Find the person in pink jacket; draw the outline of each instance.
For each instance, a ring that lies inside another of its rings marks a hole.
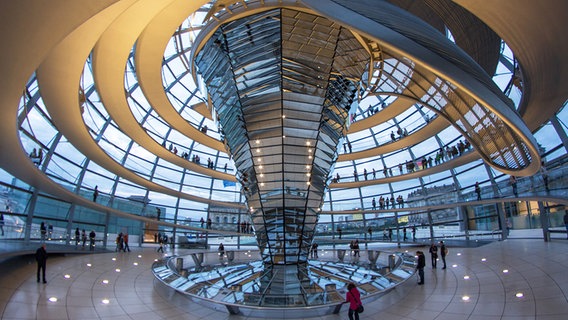
[[[360,297],[360,293],[356,287],[354,283],[349,283],[347,287],[348,291],[346,295],[346,300],[349,304],[348,316],[350,320],[359,320],[359,311],[358,313],[359,306],[363,306]]]

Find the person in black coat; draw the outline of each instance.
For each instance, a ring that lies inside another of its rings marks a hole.
[[[45,223],[46,222],[41,222],[40,228],[41,242],[45,242],[47,233],[47,229]]]
[[[225,252],[224,246],[223,243],[220,243],[218,249],[219,255],[219,259],[222,260],[224,256]]]
[[[4,221],[4,217],[3,213],[0,213],[0,225],[1,235],[3,236],[5,235],[4,230],[4,226],[5,222]],[[7,208],[9,209],[8,206]]]
[[[76,246],[78,246],[80,241],[81,235],[81,234],[78,227],[77,227],[75,231],[75,238]]]
[[[426,264],[425,261],[425,257],[422,251],[418,251],[416,252],[417,258],[417,264],[416,268],[418,272],[420,280],[418,283],[418,285],[423,285],[424,283],[424,268]]]
[[[436,244],[432,243],[430,248],[429,249],[429,253],[431,254],[431,258],[432,268],[436,269],[437,264],[438,250],[438,246],[437,248]]]
[[[89,234],[90,246],[90,250],[93,251],[94,251],[95,247],[95,242],[96,234],[94,230],[92,230]]]
[[[448,252],[448,251],[443,241],[440,241],[440,253],[443,263],[443,268],[441,269],[446,269],[446,256]]]
[[[42,243],[42,246],[36,250],[35,258],[37,263],[38,268],[37,269],[37,281],[39,284],[40,280],[40,270],[42,271],[43,283],[46,283],[46,278],[45,274],[46,270],[46,264],[47,258],[46,245]]]
[[[567,240],[568,238],[568,212],[567,214],[566,212],[563,218],[563,219],[567,233]]]

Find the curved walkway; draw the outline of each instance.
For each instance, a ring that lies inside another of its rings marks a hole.
[[[522,68],[523,90],[523,97],[519,110],[525,123],[530,130],[535,130],[556,113],[566,100],[568,96],[568,87],[560,85],[568,80],[568,64],[564,63],[568,48],[568,41],[557,41],[557,31],[568,29],[568,21],[565,17],[567,3],[562,1],[548,1],[543,3],[532,1],[512,2],[491,2],[490,7],[484,1],[460,0],[453,0],[458,4],[479,18],[498,34],[511,49]],[[544,76],[542,70],[547,70]]]
[[[470,152],[466,151],[463,155],[455,157],[439,164],[431,166],[426,169],[417,169],[413,172],[401,174],[397,174],[386,177],[379,177],[383,175],[379,169],[378,172],[379,178],[373,179],[371,173],[367,174],[372,177],[368,179],[364,179],[364,174],[360,172],[358,174],[358,181],[348,181],[350,180],[354,180],[354,176],[341,177],[339,182],[333,182],[328,186],[331,188],[354,188],[373,185],[377,184],[394,182],[398,181],[402,181],[413,178],[417,178],[452,169],[479,159],[479,155],[474,151]]]
[[[379,213],[407,212],[410,211],[415,212],[453,208],[464,206],[476,206],[486,204],[494,204],[506,202],[528,201],[543,202],[548,202],[565,205],[568,205],[568,200],[565,190],[561,190],[557,191],[553,191],[548,193],[542,192],[527,193],[519,195],[518,197],[494,198],[485,198],[481,200],[477,200],[467,201],[467,199],[463,199],[462,202],[457,202],[441,204],[415,206],[409,206],[406,202],[404,208],[376,209],[378,210],[364,210],[366,214]],[[340,215],[357,214],[361,214],[362,210],[335,210],[333,211],[321,211],[321,214]]]
[[[223,143],[203,133],[187,122],[174,108],[165,93],[162,80],[162,65],[166,48],[171,37],[183,20],[202,5],[205,1],[176,1],[166,7],[151,20],[140,35],[137,41],[135,59],[137,72],[141,88],[152,107],[169,125],[181,133],[208,147],[226,153]],[[206,110],[208,111],[200,113],[205,117],[212,118],[210,113],[206,108],[200,108],[195,111]]]
[[[450,247],[447,270],[431,269],[428,255],[425,273],[425,285],[419,286],[413,281],[409,281],[376,301],[366,304],[361,319],[390,319],[409,320],[420,319],[485,320],[564,319],[568,311],[568,278],[564,275],[568,267],[568,247],[565,240],[557,240],[547,243],[531,240],[508,240],[474,248]],[[240,316],[230,316],[222,309],[212,310],[185,299],[162,295],[154,289],[153,278],[150,268],[154,260],[163,256],[151,248],[135,248],[129,253],[103,253],[95,255],[50,256],[47,267],[47,284],[38,284],[35,280],[35,265],[31,257],[23,257],[0,266],[0,318],[5,319],[183,319],[252,319]],[[340,314],[314,319],[347,319],[347,313],[344,305]],[[406,247],[409,252],[426,248]],[[57,301],[48,301],[53,296]]]

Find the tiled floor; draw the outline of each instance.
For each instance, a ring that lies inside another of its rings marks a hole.
[[[378,300],[367,304],[361,319],[435,319],[439,320],[480,319],[486,320],[501,319],[513,320],[530,319],[564,320],[568,318],[568,241],[556,239],[548,243],[534,239],[528,240],[514,239],[474,248],[450,248],[447,270],[432,270],[427,256],[426,285],[420,286],[412,279]],[[208,309],[189,301],[183,306],[170,302],[170,298],[161,295],[154,287],[154,280],[150,270],[153,260],[161,256],[152,248],[135,248],[131,253],[108,253],[51,257],[48,261],[47,284],[36,283],[35,263],[31,257],[10,260],[0,265],[0,314],[2,319],[238,319],[246,318]],[[345,308],[340,314],[327,316],[320,319],[348,319]],[[51,296],[58,299],[54,302],[50,301]]]

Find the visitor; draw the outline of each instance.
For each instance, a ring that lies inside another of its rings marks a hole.
[[[540,169],[542,178],[544,183],[546,192],[549,192],[549,183],[548,172],[544,164],[542,164]]]
[[[362,303],[360,297],[360,293],[356,287],[354,283],[349,283],[347,287],[346,302],[350,303],[349,304],[349,307],[348,316],[350,320],[359,320],[359,311],[362,306]]]
[[[129,236],[127,231],[123,236],[124,249],[123,250],[124,252],[128,251],[129,252],[131,251],[129,247]]]
[[[163,236],[159,234],[158,237],[158,250],[155,251],[158,252],[164,253],[164,238],[161,237]]]
[[[90,245],[90,251],[94,251],[95,247],[95,242],[96,234],[94,230],[92,230],[89,235]]]
[[[517,182],[517,180],[515,176],[510,176],[510,177],[509,181],[511,186],[512,186],[512,190],[515,197],[518,197]]]
[[[440,254],[443,262],[443,266],[442,269],[446,269],[446,256],[448,252],[448,250],[445,245],[444,241],[440,241]]]
[[[86,243],[87,237],[85,229],[82,229],[81,236],[82,243],[82,247],[84,250]]]
[[[432,243],[429,249],[429,252],[431,256],[431,260],[432,268],[435,269],[436,269],[437,263],[438,252],[438,248],[435,243]]]
[[[122,233],[119,233],[116,238],[116,245],[115,252],[119,252],[123,250],[123,246],[124,242],[123,235]]]
[[[1,235],[3,236],[5,235],[4,230],[4,223],[5,225],[4,217],[3,213],[0,213],[0,225]]]
[[[218,247],[219,257],[219,258],[221,261],[224,257],[225,251],[223,243],[220,243]]]
[[[78,246],[80,241],[80,231],[78,227],[77,227],[75,231],[75,238],[76,246]]]
[[[422,251],[416,251],[417,259],[417,264],[416,268],[418,272],[419,278],[418,286],[419,285],[423,285],[424,283],[424,275],[425,259],[424,255]]]
[[[311,255],[312,259],[318,259],[318,244],[314,242],[312,245],[311,250],[312,248],[311,252]]]
[[[480,183],[476,181],[475,186],[475,192],[477,195],[477,200],[481,200],[481,192],[479,184]]]
[[[97,201],[97,198],[99,193],[98,189],[98,185],[96,185],[94,190],[93,195],[92,201],[95,202]]]
[[[47,283],[46,280],[46,262],[48,257],[47,254],[46,249],[46,245],[44,242],[36,251],[35,257],[37,264],[37,281],[39,284],[40,280],[40,270],[43,279],[43,283]]]
[[[40,232],[41,242],[45,242],[47,233],[47,228],[46,230],[45,222],[41,222],[40,227]]]
[[[568,212],[564,215],[563,219],[567,233],[567,240],[568,238]]]

